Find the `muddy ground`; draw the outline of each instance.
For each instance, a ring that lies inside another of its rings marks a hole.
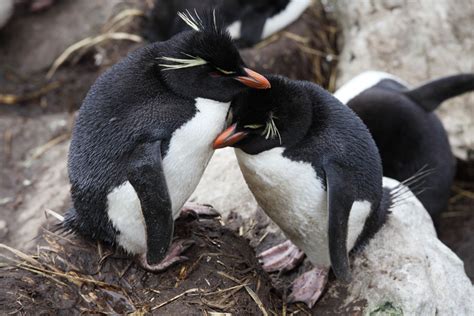
[[[53,310],[69,314],[90,313],[138,313],[150,312],[154,314],[171,315],[179,313],[183,315],[200,314],[223,310],[239,315],[255,315],[261,313],[260,308],[277,313],[281,301],[272,287],[268,277],[259,266],[252,249],[245,240],[230,232],[217,221],[185,222],[177,223],[176,238],[192,239],[195,243],[185,254],[190,258],[187,262],[176,266],[161,274],[151,274],[146,272],[129,259],[120,258],[120,254],[111,254],[107,249],[86,243],[71,236],[59,237],[48,230],[43,233],[42,247],[39,251],[40,255],[34,258],[21,268],[13,267],[6,270],[5,277],[0,277],[0,287],[7,290],[0,293],[1,313],[19,312],[26,315],[48,313]],[[256,294],[255,299],[249,293]]]
[[[46,232],[44,238],[50,242],[42,241],[44,252],[32,263],[34,272],[18,268],[9,268],[8,277],[0,277],[0,287],[15,289],[0,294],[1,313],[19,311],[24,314],[45,311],[54,306],[65,314],[71,313],[105,311],[118,313],[147,311],[176,296],[189,291],[174,301],[155,309],[156,313],[170,314],[207,313],[214,311],[232,311],[236,314],[258,314],[260,310],[255,300],[241,284],[247,284],[263,303],[268,312],[283,313],[286,281],[277,284],[277,289],[272,288],[269,276],[261,271],[255,259],[255,252],[245,239],[238,235],[239,225],[235,224],[228,229],[215,221],[182,223],[179,230],[185,236],[193,239],[198,243],[188,251],[189,262],[164,274],[152,276],[138,269],[128,260],[108,257],[104,262],[100,261],[96,245],[78,244],[77,240],[66,240]],[[28,42],[30,34],[16,30],[15,26],[24,23],[46,23],[54,15],[72,5],[70,1],[65,1],[43,13],[43,19],[27,14],[15,17],[15,23],[0,31],[0,97],[0,155],[0,242],[19,249],[33,248],[39,240],[27,237],[30,214],[34,204],[47,205],[62,213],[68,206],[65,165],[58,166],[64,159],[75,113],[89,88],[99,74],[120,58],[143,44],[126,41],[106,42],[83,53],[80,57],[70,60],[58,70],[51,80],[44,79],[48,67],[39,69],[23,63],[20,68],[7,61],[14,60],[15,51],[8,47],[9,43],[21,51],[20,41]],[[467,274],[474,281],[473,231],[474,227],[474,176],[469,165],[461,163],[448,210],[443,214],[440,226],[440,238],[464,260]],[[107,284],[76,280],[68,277],[38,273],[38,267],[60,273],[75,271]],[[328,65],[336,66],[333,61],[318,69],[310,70],[321,74],[324,86],[329,87],[334,83],[333,73]],[[327,294],[317,306],[318,314],[336,312],[332,297]],[[142,18],[136,18],[129,25],[128,32],[139,33]],[[260,244],[253,240],[251,244],[259,250],[275,241],[269,236]],[[310,312],[299,305],[288,306],[288,311]],[[356,314],[363,302],[358,302],[348,309]],[[44,223],[44,214],[35,214],[36,222]],[[233,293],[225,299],[223,292],[211,293],[235,287],[226,293]],[[143,8],[147,5],[142,1],[131,1]],[[256,225],[254,236],[262,238]],[[120,284],[120,288],[110,287],[109,283]],[[55,249],[62,249],[63,255],[55,254]],[[246,52],[249,59],[256,52]],[[306,63],[302,73],[309,69]],[[215,273],[224,272],[227,276]]]

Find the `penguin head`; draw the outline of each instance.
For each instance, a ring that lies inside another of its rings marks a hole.
[[[298,81],[292,81],[280,76],[267,76],[273,89],[265,90],[250,90],[242,92],[232,100],[228,122],[230,126],[217,137],[213,144],[214,149],[230,146],[239,148],[249,154],[256,154],[280,146],[287,147],[299,141],[307,132],[311,125],[312,115],[311,105],[308,95],[303,92]]]
[[[260,89],[270,89],[270,83],[265,77],[247,68],[242,60],[238,51],[225,27],[219,23],[214,10],[201,17],[197,12],[193,15],[189,13],[185,14],[179,13],[180,18],[188,24],[193,30],[180,33],[165,43],[164,48],[157,59],[161,74],[169,88],[177,94],[190,98],[201,97],[223,102],[228,102],[236,95],[247,88]]]

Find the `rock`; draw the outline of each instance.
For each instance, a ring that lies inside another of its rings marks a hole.
[[[48,167],[44,168],[38,175],[35,175],[35,180],[31,186],[24,195],[21,207],[21,212],[18,217],[15,230],[10,233],[10,240],[15,244],[19,244],[23,245],[32,240],[38,235],[40,228],[46,221],[45,210],[50,209],[61,214],[70,206],[69,185],[67,175],[66,159],[69,142],[64,142],[48,152],[44,158],[51,162]]]
[[[5,200],[4,205],[0,205],[1,211],[8,225],[9,231],[7,236],[0,236],[0,241],[5,242],[13,246],[27,246],[38,235],[39,229],[45,222],[45,209],[51,209],[62,214],[68,206],[69,192],[66,165],[69,142],[64,139],[68,137],[71,119],[70,115],[66,113],[46,114],[30,118],[18,115],[4,113],[0,118],[0,135],[10,134],[12,139],[9,146],[0,141],[0,157],[12,156],[4,160],[0,173],[2,180],[0,184],[0,200]],[[46,144],[55,139],[64,140],[53,146]],[[4,150],[11,146],[11,151],[8,156]]]
[[[21,73],[30,73],[49,68],[53,61],[69,46],[89,36],[98,34],[107,19],[115,13],[114,9],[116,5],[122,1],[118,0],[102,1],[81,1],[68,0],[59,2],[47,10],[15,18],[2,30],[0,52],[2,63]]]
[[[341,0],[333,4],[337,16],[342,26],[342,39],[343,45],[340,57],[337,86],[340,86],[356,75],[367,70],[379,70],[391,73],[414,85],[443,76],[464,72],[474,72],[474,35],[473,31],[474,7],[472,0],[463,0],[454,2],[449,0],[429,1],[386,0],[382,1],[361,1]],[[474,94],[471,93],[446,102],[437,112],[441,118],[448,132],[453,150],[457,157],[466,160],[474,160]]]
[[[0,29],[7,23],[13,12],[14,4],[13,5],[13,0],[4,0],[0,1]]]
[[[404,201],[394,207],[385,225],[372,239],[362,253],[356,255],[352,265],[353,280],[346,289],[349,293],[342,306],[347,305],[355,301],[367,301],[363,314],[370,314],[376,311],[380,312],[397,311],[396,315],[474,315],[474,289],[465,273],[462,261],[438,239],[430,217],[422,205],[411,192],[407,192]],[[342,291],[338,287],[338,282],[334,282],[328,291],[328,296],[338,296]],[[384,187],[395,187],[399,183],[395,180],[384,177]]]
[[[205,172],[198,186],[190,199],[192,201],[211,204],[221,213],[224,219],[233,211],[237,212],[246,220],[253,218],[258,206],[252,194],[248,188],[242,175],[235,156],[233,148],[227,148],[215,151],[214,155]]]

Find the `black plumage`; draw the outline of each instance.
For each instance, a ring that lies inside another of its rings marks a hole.
[[[194,10],[201,11],[212,8],[216,9],[226,27],[237,20],[242,22],[241,37],[235,41],[238,47],[249,47],[254,45],[262,39],[263,28],[266,20],[284,10],[290,1],[288,0],[204,0],[200,1],[184,0],[156,0],[152,9],[148,15],[144,33],[146,38],[151,41],[159,41],[166,40],[178,33],[186,29],[186,24],[181,20],[176,17],[177,12],[194,11]]]
[[[246,88],[245,84],[258,85],[265,78],[249,74],[229,36],[213,14],[206,16],[187,16],[188,22],[195,30],[183,32],[168,41],[151,44],[132,53],[100,76],[91,88],[81,107],[74,127],[69,155],[68,166],[73,206],[67,213],[64,224],[66,228],[91,240],[124,247],[117,242],[122,232],[117,229],[109,218],[107,196],[115,189],[129,181],[139,198],[146,226],[148,256],[148,262],[157,263],[162,259],[171,241],[173,230],[173,222],[170,197],[163,169],[163,160],[167,155],[174,133],[198,115],[197,97],[216,102],[219,111],[224,112],[222,121],[204,121],[197,126],[203,131],[213,128],[217,133],[223,124],[228,105],[233,96]],[[204,155],[203,165],[207,163],[212,151],[210,139]],[[188,143],[184,140],[178,147],[191,148],[195,145],[191,139]],[[178,160],[173,168],[183,168]],[[186,176],[183,172],[181,181],[187,181]],[[124,249],[132,253],[133,249]],[[198,167],[204,169],[205,165]]]
[[[292,161],[310,164],[327,194],[328,202],[328,239],[331,264],[336,275],[343,280],[350,280],[349,262],[347,257],[348,221],[352,205],[356,201],[370,201],[370,211],[356,243],[355,247],[361,246],[382,227],[392,203],[390,190],[382,188],[382,164],[376,145],[364,123],[357,117],[353,111],[341,103],[327,91],[310,82],[294,81],[278,76],[270,76],[272,89],[265,91],[247,91],[238,95],[232,102],[232,134],[224,132],[214,143],[216,148],[231,145],[250,155],[257,155],[278,147],[283,147],[282,156]],[[278,193],[294,197],[288,203],[297,204],[299,200],[309,198],[304,196],[308,192],[306,188],[299,194],[292,195],[280,188]],[[269,124],[274,124],[279,132],[274,132],[272,138],[265,130]],[[299,182],[298,178],[290,178],[283,181],[288,183]],[[285,205],[290,215],[294,212],[291,205]],[[253,187],[256,193],[267,189]],[[255,175],[259,178],[259,170],[251,170]],[[293,233],[284,230],[290,240]],[[316,243],[324,241],[312,240],[307,242]],[[286,171],[281,169],[280,177]],[[303,229],[295,227],[296,232]],[[311,213],[318,210],[306,210]],[[261,177],[271,177],[267,174]]]
[[[362,119],[369,129],[379,149],[381,155],[384,175],[400,181],[404,181],[420,170],[429,170],[420,181],[416,181],[412,186],[415,193],[432,217],[436,223],[441,212],[447,208],[450,191],[455,172],[455,159],[452,153],[446,131],[437,116],[433,111],[445,100],[465,92],[474,90],[474,74],[463,74],[442,78],[413,89],[409,89],[399,82],[392,79],[385,79],[358,94],[348,101],[347,105]]]

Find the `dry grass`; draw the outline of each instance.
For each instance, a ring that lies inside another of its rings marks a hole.
[[[141,17],[145,15],[143,11],[136,9],[125,9],[120,12],[109,20],[102,28],[102,33],[98,35],[89,37],[86,38],[69,46],[62,54],[56,58],[46,75],[46,79],[51,79],[54,75],[58,68],[62,65],[75,54],[81,55],[82,56],[85,52],[106,41],[113,40],[126,40],[134,42],[142,42],[143,40],[141,36],[124,32],[119,32],[119,29],[125,27],[131,23],[135,17]]]

